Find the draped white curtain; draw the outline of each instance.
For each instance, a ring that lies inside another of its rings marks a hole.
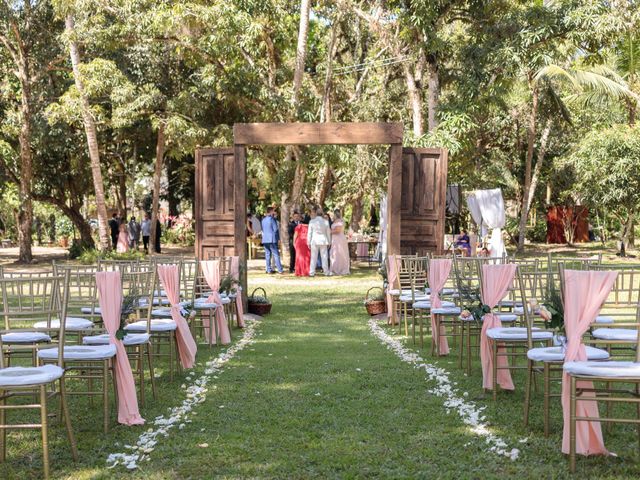
[[[474,192],[470,192],[466,198],[468,207],[470,211],[472,218],[474,222],[477,226],[479,235],[483,238],[486,234],[486,226],[483,222],[482,213],[476,197]]]
[[[381,262],[386,258],[387,254],[387,195],[385,194],[381,196],[380,205],[380,228],[377,248],[376,251],[376,258]]]
[[[476,190],[475,195],[482,214],[482,220],[491,230],[491,238],[489,242],[492,257],[502,257],[506,251],[502,237],[502,228],[505,224],[504,205],[504,201],[502,197],[502,190],[495,188],[492,190]]]

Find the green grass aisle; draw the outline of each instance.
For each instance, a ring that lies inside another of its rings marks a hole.
[[[357,271],[351,277],[304,279],[251,273],[250,285],[265,287],[275,307],[258,328],[254,343],[246,346],[209,382],[206,401],[195,408],[184,428],[173,428],[167,437],[160,437],[149,461],[139,462],[140,469],[129,472],[121,467],[106,469],[106,457],[134,443],[147,427],[130,429],[116,425],[107,436],[90,429],[98,423],[100,408],[83,415],[79,404],[71,413],[80,418],[78,436],[82,461],[76,466],[70,460],[61,429],[54,429],[53,476],[65,478],[366,478],[569,478],[566,461],[560,452],[560,403],[554,404],[553,434],[548,440],[542,436],[541,393],[535,395],[531,431],[522,428],[522,375],[515,375],[516,393],[499,395],[498,403],[480,397],[480,370],[476,364],[473,376],[468,378],[457,368],[455,348],[452,357],[434,361],[426,349],[421,354],[425,361],[447,370],[457,389],[482,409],[492,433],[522,452],[515,462],[491,452],[483,437],[476,434],[460,420],[454,410],[447,414],[443,399],[429,392],[436,384],[426,380],[426,373],[403,362],[370,333],[362,301],[367,288],[381,282],[372,270]],[[617,459],[594,458],[578,462],[580,475],[590,478],[637,478],[640,474],[635,427],[616,425],[606,444],[622,457]],[[25,438],[24,443],[9,451],[14,457],[9,468],[0,466],[0,478],[30,478],[39,474],[40,444]],[[142,412],[149,422],[184,400],[183,378],[171,384],[163,378],[160,400]],[[199,353],[197,378],[211,352],[203,348]],[[21,454],[35,465],[26,469],[14,460]],[[236,342],[242,333],[234,331]]]

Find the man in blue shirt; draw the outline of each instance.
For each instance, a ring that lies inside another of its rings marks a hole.
[[[274,207],[268,207],[267,212],[261,223],[262,229],[262,242],[265,251],[266,269],[267,274],[273,273],[271,266],[271,257],[273,256],[278,273],[283,274],[283,269],[278,248],[279,234],[278,224],[275,215]]]

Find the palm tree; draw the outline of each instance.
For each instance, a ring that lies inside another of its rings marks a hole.
[[[534,152],[534,147],[537,134],[536,127],[541,93],[543,86],[564,117],[569,114],[554,86],[553,80],[569,84],[576,93],[573,97],[584,97],[588,101],[595,99],[615,99],[633,103],[637,105],[639,97],[630,89],[625,80],[612,69],[604,65],[600,65],[585,67],[573,65],[569,67],[565,67],[555,64],[550,64],[543,67],[536,72],[530,72],[527,78],[532,95],[532,106],[529,115],[529,120],[527,140],[527,153],[525,161],[525,174],[523,198],[519,225],[518,252],[523,252],[529,211],[535,192],[536,183],[532,183],[532,167]],[[550,122],[545,129],[547,139]],[[536,166],[539,172],[540,166]]]

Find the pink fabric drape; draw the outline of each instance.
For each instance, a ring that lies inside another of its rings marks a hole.
[[[517,268],[516,264],[488,264],[483,266],[482,291],[482,302],[493,309],[504,298],[512,284]],[[484,314],[480,342],[480,352],[483,376],[483,389],[493,389],[493,365],[492,340],[487,337],[487,329],[503,327],[499,317],[493,313]],[[497,371],[497,382],[504,390],[514,390],[514,386],[509,369],[503,369]],[[508,367],[508,359],[503,356],[498,356],[498,367]],[[504,351],[504,347],[499,347],[500,352]]]
[[[232,277],[238,281],[237,287],[236,306],[236,311],[238,320],[238,326],[244,329],[245,325],[243,315],[244,315],[243,308],[243,300],[241,287],[240,280],[240,271],[239,264],[240,266],[239,256],[232,256],[231,259],[231,264],[230,269]]]
[[[586,271],[564,270],[564,318],[567,346],[564,362],[587,361],[586,349],[582,343],[582,337],[596,318],[602,305],[612,288],[618,272],[610,271]],[[583,455],[602,454],[608,454],[603,441],[600,422],[587,422],[581,421],[576,423],[576,452]],[[564,425],[563,432],[562,453],[570,454],[570,379],[568,374],[563,373],[562,382],[562,402]],[[599,418],[598,405],[593,401],[582,401],[578,400],[576,406],[576,415],[583,417]],[[593,388],[593,382],[579,381],[577,385],[584,388]],[[594,397],[594,392],[584,392],[581,397]]]
[[[128,356],[122,341],[117,339],[115,335],[119,328],[122,305],[122,289],[120,272],[96,272],[96,284],[99,295],[99,304],[103,321],[109,336],[109,343],[116,346],[115,373],[118,397],[118,422],[127,425],[137,425],[144,424],[145,420],[140,416],[137,399],[136,387]]]
[[[397,274],[396,255],[389,255],[387,263],[387,276],[388,290],[395,288],[395,284],[397,280]],[[388,319],[389,317],[388,324],[395,324],[396,320],[393,315],[393,296],[388,293],[387,292],[386,296]]]
[[[231,340],[226,318],[222,304],[222,300],[218,290],[220,285],[220,260],[205,260],[201,262],[201,267],[206,281],[209,287],[212,291],[211,295],[208,297],[207,302],[219,305],[215,310],[215,319],[218,331],[220,335],[220,340],[222,344],[229,344]],[[205,321],[205,337],[210,344],[216,344],[215,332],[210,332],[208,324]]]
[[[180,296],[179,289],[179,274],[178,265],[157,265],[158,275],[171,306],[170,310],[172,319],[176,324],[176,338],[179,356],[181,364],[185,369],[192,368],[194,364],[197,351],[197,345],[192,335],[188,324],[181,313],[181,307],[179,301]]]
[[[428,282],[430,287],[431,305],[431,325],[434,342],[438,342],[439,346],[439,351],[441,355],[445,355],[449,353],[448,342],[446,336],[446,331],[443,325],[441,325],[439,331],[436,327],[435,316],[433,312],[433,308],[439,308],[443,305],[439,297],[439,293],[444,286],[449,276],[452,264],[452,259],[434,259],[429,262]]]

